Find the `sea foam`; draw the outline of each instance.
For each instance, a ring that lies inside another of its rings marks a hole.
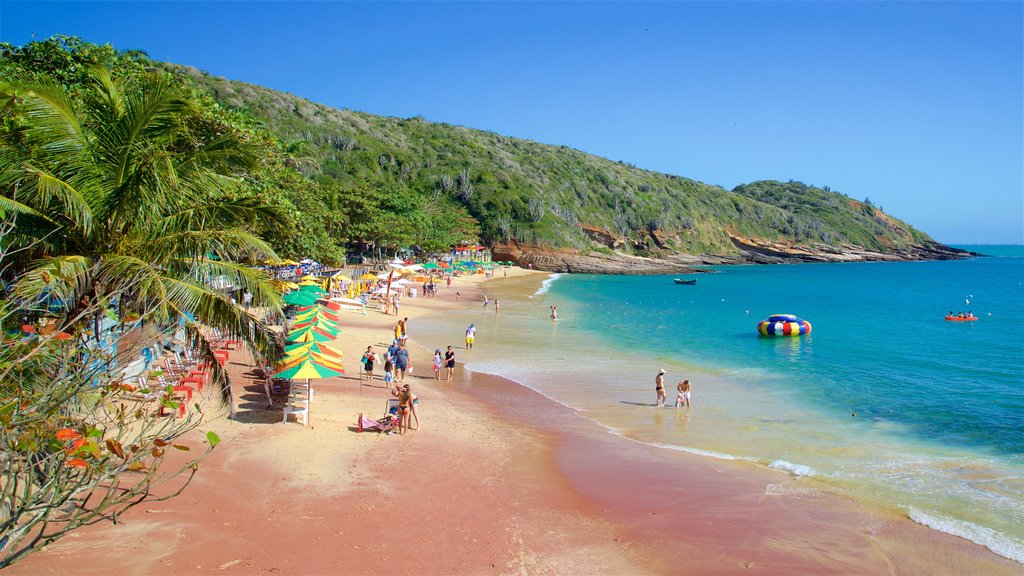
[[[994,530],[968,522],[945,517],[933,516],[924,513],[912,507],[908,507],[908,517],[915,522],[941,532],[960,537],[985,547],[994,553],[1022,564],[1024,564],[1024,543],[1012,540]]]
[[[769,468],[788,472],[795,477],[812,476],[816,474],[815,470],[809,466],[791,463],[784,460],[776,460],[769,465]]]
[[[538,289],[533,295],[535,296],[543,294],[547,292],[550,288],[551,284],[559,278],[565,274],[559,273],[553,273],[548,278],[543,281],[541,285]]]

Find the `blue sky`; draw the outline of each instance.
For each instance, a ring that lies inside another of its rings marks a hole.
[[[144,49],[153,58],[194,66],[210,73],[285,91],[333,106],[402,117],[416,116],[576,148],[612,159],[728,187],[760,179],[799,180],[871,201],[947,243],[1024,243],[1024,2],[654,2],[472,2],[468,3],[244,2],[0,2],[0,39],[19,45],[60,32],[123,49]]]

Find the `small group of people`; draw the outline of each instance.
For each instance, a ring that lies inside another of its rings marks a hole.
[[[446,376],[445,381],[451,381],[453,377],[455,364],[455,352],[450,344],[443,356],[439,348],[434,350],[433,364],[434,376],[435,380],[441,381],[440,374],[443,367],[446,371]]]
[[[412,362],[404,340],[395,339],[392,344],[385,352],[383,368],[384,372],[383,380],[389,387],[394,382],[403,383],[407,372],[412,372]],[[372,346],[368,346],[361,359],[368,382],[373,380],[375,365],[377,358]]]
[[[963,318],[973,318],[975,317],[971,311],[969,311],[965,313],[962,311],[958,312],[954,317],[954,315],[952,311],[950,311],[949,314],[950,317]]]
[[[685,407],[690,408],[691,385],[687,379],[681,379],[677,385],[677,397],[675,403],[677,409],[685,404]],[[657,396],[656,407],[664,407],[667,400],[664,384],[666,371],[661,369],[655,379]]]

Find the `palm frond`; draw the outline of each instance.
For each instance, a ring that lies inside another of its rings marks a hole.
[[[48,155],[59,155],[76,154],[85,148],[87,140],[83,132],[81,124],[65,91],[54,81],[45,79],[27,83],[22,87],[25,91],[20,109],[28,120],[23,133],[29,142],[40,146]]]
[[[90,289],[94,273],[93,262],[85,256],[69,255],[46,257],[33,263],[18,280],[14,288],[14,297],[29,303],[40,303],[51,298],[59,299],[59,302],[51,301],[58,304],[65,309],[72,309],[81,297]]]
[[[223,229],[206,230],[186,227],[163,227],[155,226],[137,239],[137,244],[134,248],[155,261],[167,262],[167,265],[174,265],[170,260],[185,261],[198,261],[210,254],[214,254],[229,261],[238,261],[250,256],[259,259],[277,259],[276,254],[269,244],[257,235],[244,228],[238,227]]]

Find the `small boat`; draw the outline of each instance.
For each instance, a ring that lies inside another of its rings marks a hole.
[[[959,322],[970,321],[974,321],[978,320],[978,316],[952,316],[948,315],[943,317],[947,321]]]
[[[696,279],[681,279],[677,278],[673,280],[676,284],[691,285],[695,285],[697,281]]]

